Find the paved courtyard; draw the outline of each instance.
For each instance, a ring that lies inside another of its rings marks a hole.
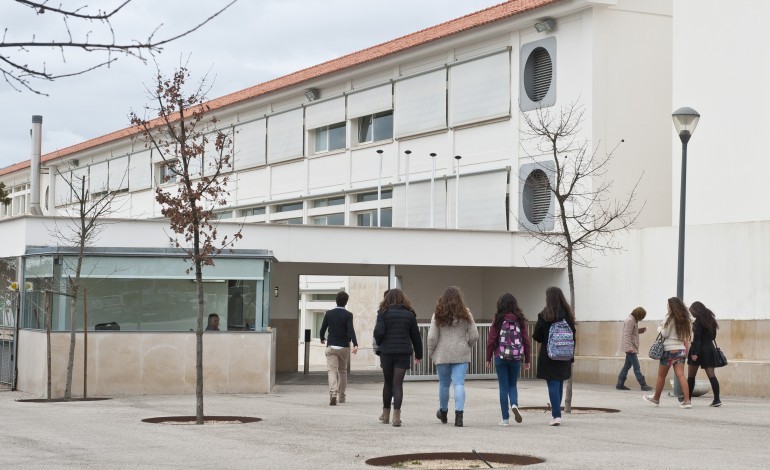
[[[709,408],[710,394],[694,400],[693,410],[679,410],[676,399],[664,396],[658,409],[642,400],[640,391],[620,392],[606,386],[575,384],[573,405],[619,409],[621,413],[565,415],[561,427],[548,427],[549,416],[538,412],[524,412],[524,423],[505,428],[495,425],[500,420],[496,381],[469,381],[464,428],[453,427],[450,401],[450,424],[443,425],[434,417],[437,406],[437,382],[406,382],[401,429],[377,422],[381,406],[381,387],[370,374],[354,378],[346,403],[330,408],[326,388],[316,374],[311,380],[288,378],[270,395],[210,395],[205,398],[206,414],[262,417],[261,423],[197,426],[141,423],[142,418],[194,414],[194,396],[160,396],[120,397],[104,401],[65,403],[20,403],[15,400],[28,397],[18,392],[0,391],[0,462],[4,468],[132,468],[335,469],[374,468],[363,463],[369,458],[393,454],[446,451],[520,453],[544,458],[546,462],[530,468],[650,468],[703,469],[770,468],[770,401],[761,398],[724,396],[722,408]],[[548,400],[544,381],[523,381],[519,387],[521,406],[544,406]]]

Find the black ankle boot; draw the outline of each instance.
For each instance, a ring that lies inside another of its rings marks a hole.
[[[455,411],[455,426],[458,427],[463,427],[463,411]]]
[[[442,422],[440,423],[446,424],[448,421],[448,410],[443,410],[439,409],[436,414],[436,417]]]
[[[616,389],[621,390],[630,390],[630,388],[624,385],[625,379],[618,378],[617,384],[616,385]]]
[[[710,381],[714,398],[710,406],[716,407],[721,406],[720,395],[720,386],[718,381],[715,376],[713,377],[709,377],[709,381]]]
[[[640,387],[642,391],[649,391],[653,390],[646,382],[645,378],[643,376],[639,381]]]

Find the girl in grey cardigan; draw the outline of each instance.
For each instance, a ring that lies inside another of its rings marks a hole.
[[[463,427],[463,420],[465,393],[464,383],[471,357],[471,349],[478,340],[479,336],[473,317],[464,302],[461,291],[456,286],[447,288],[438,300],[428,334],[428,352],[436,366],[439,377],[439,409],[436,416],[443,423],[447,423],[449,392],[450,383],[454,383],[455,421],[455,426]]]

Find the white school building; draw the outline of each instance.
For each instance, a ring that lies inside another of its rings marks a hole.
[[[575,271],[578,341],[575,381],[614,384],[624,358],[617,352],[622,321],[638,305],[648,309],[646,327],[664,317],[667,299],[676,295],[681,145],[670,118],[673,110],[687,105],[700,111],[701,121],[688,146],[686,243],[684,301],[700,300],[715,312],[720,325],[718,341],[731,363],[719,372],[724,394],[768,395],[763,384],[770,382],[770,206],[763,191],[770,164],[762,145],[770,70],[760,54],[770,35],[758,22],[770,14],[770,5],[748,0],[514,0],[221,97],[209,103],[222,128],[234,131],[234,165],[226,206],[217,207],[220,233],[244,231],[235,249],[204,270],[207,310],[220,314],[223,333],[204,335],[206,390],[220,393],[271,392],[276,372],[298,370],[301,332],[315,321],[301,308],[306,297],[299,279],[382,277],[411,297],[420,321],[429,321],[437,296],[449,285],[460,286],[477,321],[490,321],[498,297],[507,290],[516,296],[530,321],[543,307],[545,289],[554,284],[568,290],[566,268],[549,262],[549,251],[528,234],[526,227],[553,227],[556,204],[540,182],[553,176],[551,156],[534,151],[522,114],[580,103],[585,115],[578,137],[604,155],[623,139],[604,178],[612,183],[610,198],[623,198],[637,182],[637,208],[645,206],[632,229],[616,234],[623,252],[588,255],[594,267]],[[127,128],[42,156],[39,169],[23,154],[17,164],[0,170],[0,179],[10,191],[11,204],[0,207],[1,341],[12,351],[3,380],[26,392],[43,396],[47,384],[43,292],[60,288],[72,270],[73,252],[51,233],[66,222],[72,199],[66,178],[87,176],[90,194],[117,193],[111,220],[87,254],[89,286],[89,394],[101,395],[194,392],[194,285],[178,252],[169,247],[168,226],[155,199],[155,188],[166,185],[164,162],[138,139],[138,130]],[[63,394],[69,324],[67,299],[55,297],[52,308],[53,394]],[[656,362],[642,359],[647,377],[655,376]],[[642,335],[642,349],[648,348],[655,335]],[[5,287],[18,281],[19,293]],[[121,330],[103,330],[115,322]]]

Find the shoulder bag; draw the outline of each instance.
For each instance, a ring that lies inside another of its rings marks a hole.
[[[657,337],[651,346],[648,354],[650,358],[655,360],[659,360],[663,357],[664,351],[664,342],[665,338],[663,337],[661,333],[658,333]]]
[[[718,368],[726,366],[728,362],[724,354],[718,346],[715,340],[713,341],[714,347],[714,367]]]

